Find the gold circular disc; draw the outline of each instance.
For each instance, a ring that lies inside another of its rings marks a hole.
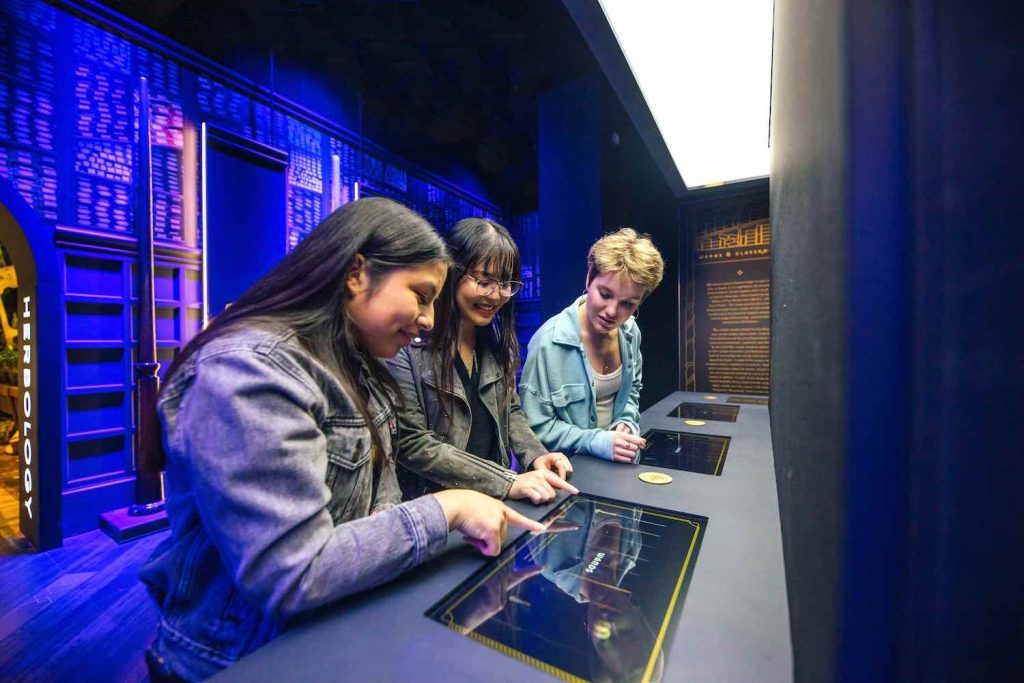
[[[703,398],[707,400],[717,400],[718,397],[713,395],[704,395]]]
[[[703,426],[707,423],[704,421],[692,419],[685,420],[685,424],[692,426]]]
[[[646,483],[662,485],[670,483],[673,479],[670,475],[659,472],[647,471],[639,474],[637,478]]]

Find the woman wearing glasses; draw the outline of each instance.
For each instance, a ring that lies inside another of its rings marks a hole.
[[[588,252],[585,294],[542,325],[531,340],[520,386],[523,410],[531,426],[544,446],[571,454],[586,454],[619,462],[634,462],[645,441],[639,435],[639,394],[642,384],[641,334],[634,316],[643,300],[657,287],[663,276],[664,260],[649,238],[625,227],[598,240]]]
[[[515,334],[514,297],[519,291],[520,254],[507,229],[492,221],[471,217],[457,222],[446,242],[452,261],[447,279],[435,305],[436,327],[428,340],[416,340],[387,364],[403,393],[404,407],[399,414],[399,478],[406,499],[446,488],[472,489],[499,498],[528,499],[538,504],[554,499],[556,488],[577,493],[564,479],[572,469],[568,459],[560,453],[548,453],[527,425],[514,389],[520,349]],[[519,471],[512,469],[511,452],[518,458]]]

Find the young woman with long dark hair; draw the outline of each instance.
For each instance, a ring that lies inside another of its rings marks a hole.
[[[388,199],[363,199],[337,210],[188,344],[169,369],[157,405],[159,434],[153,435],[166,455],[166,482],[171,534],[154,552],[140,573],[161,611],[158,635],[147,654],[152,681],[202,680],[274,637],[289,619],[357,591],[385,582],[437,553],[445,545],[449,529],[458,529],[486,554],[497,554],[507,522],[537,531],[541,527],[487,496],[468,491],[440,491],[402,504],[395,472],[395,405],[400,399],[397,386],[377,358],[391,356],[433,325],[433,301],[445,282],[448,260],[442,240],[423,217]]]
[[[435,306],[437,326],[428,339],[415,342],[387,363],[405,398],[399,417],[399,476],[407,498],[443,488],[475,489],[497,498],[525,498],[539,504],[554,499],[556,488],[576,492],[564,479],[573,468],[564,454],[548,452],[529,428],[521,412],[515,384],[520,351],[516,336],[514,295],[520,290],[520,252],[507,230],[498,223],[476,217],[458,221],[445,242],[452,260],[449,276]],[[518,459],[519,472],[512,468],[511,453]]]

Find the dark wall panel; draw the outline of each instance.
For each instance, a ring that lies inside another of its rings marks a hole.
[[[793,0],[776,4],[772,131],[773,313],[771,413],[798,681],[1015,680],[1023,679],[1024,587],[1018,569],[1024,556],[1020,535],[1019,492],[1024,462],[1018,455],[1024,434],[1024,366],[1019,351],[1024,235],[1019,226],[1024,107],[1024,45],[1012,3],[982,5],[937,1],[904,5],[881,2],[822,3]]]
[[[209,315],[215,316],[260,278],[287,253],[286,237],[281,228],[286,222],[286,198],[285,165],[251,157],[233,148],[210,145],[207,154],[207,237],[206,252],[208,275]],[[319,205],[316,216],[319,221]]]
[[[604,90],[605,111],[601,139],[603,163],[602,176],[602,231],[607,232],[623,227],[630,227],[649,235],[664,258],[665,270],[662,283],[640,307],[637,320],[642,333],[642,353],[644,357],[643,389],[640,399],[641,411],[680,388],[678,381],[679,372],[678,333],[680,310],[678,291],[679,278],[678,259],[679,226],[676,200],[643,140],[610,90]]]
[[[601,138],[600,84],[596,78],[560,85],[539,97],[538,127],[539,226],[541,250],[544,266],[540,289],[541,319],[545,320],[560,311],[584,291],[587,251],[602,232],[601,195]]]
[[[913,95],[907,104],[914,117],[908,133],[914,160],[912,217],[913,387],[908,415],[913,430],[908,458],[913,465],[907,502],[908,538],[907,577],[912,577],[903,609],[901,679],[947,681],[1024,680],[1024,597],[1021,488],[1024,477],[1024,361],[1020,347],[1024,316],[1024,235],[1020,219],[1024,184],[1019,166],[1024,156],[1024,28],[1016,2],[974,3],[935,1],[921,4],[911,27]]]
[[[797,681],[831,681],[837,646],[835,627],[840,612],[836,587],[840,584],[844,512],[846,317],[845,200],[846,165],[843,77],[842,3],[835,0],[792,0],[775,4],[772,122],[771,219],[773,228],[771,366],[771,408],[773,440]]]

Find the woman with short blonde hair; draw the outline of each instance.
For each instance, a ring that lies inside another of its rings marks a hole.
[[[641,333],[634,317],[639,306],[660,283],[664,273],[664,259],[649,237],[630,228],[623,228],[599,239],[588,252],[585,294],[542,325],[531,340],[520,388],[523,411],[530,425],[548,450],[574,454],[583,453],[618,462],[634,462],[645,441],[639,435],[639,393],[642,387]]]

